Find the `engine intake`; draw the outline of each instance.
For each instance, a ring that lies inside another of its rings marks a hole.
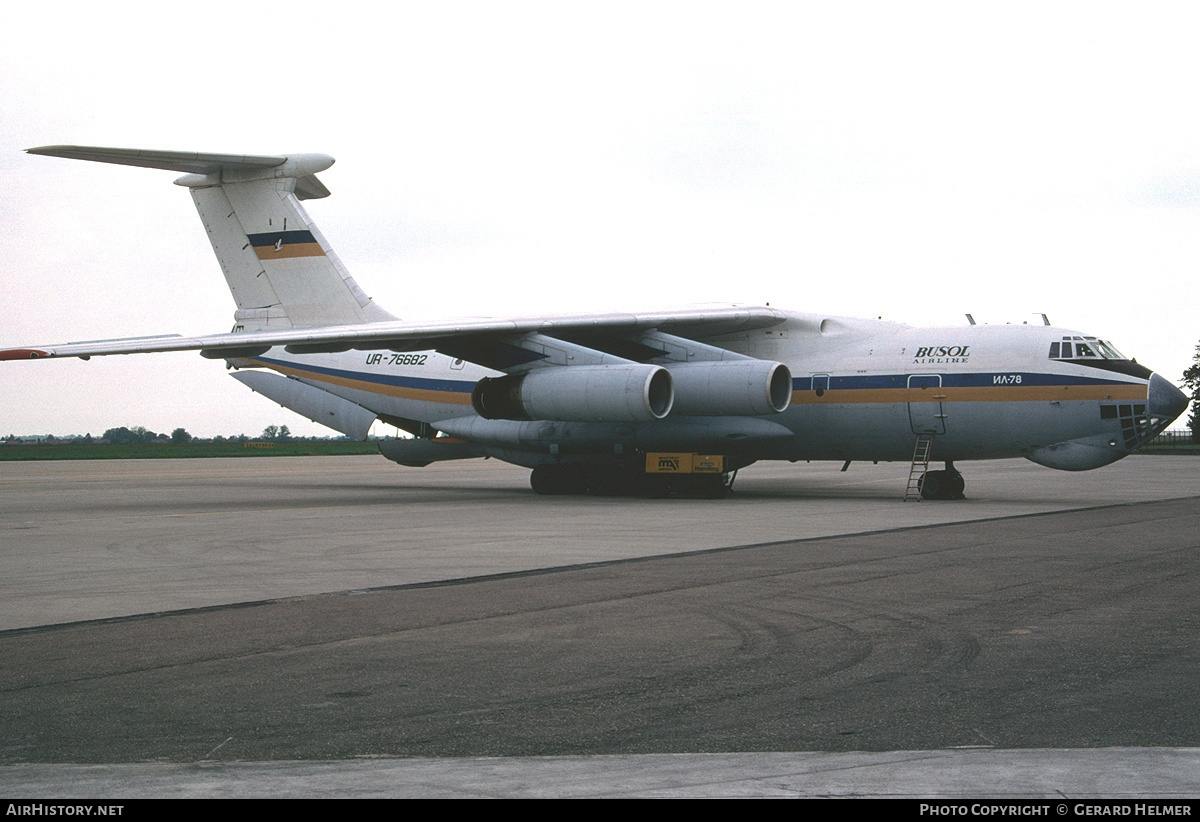
[[[674,399],[672,376],[665,368],[652,365],[624,365],[547,367],[523,374],[480,379],[472,392],[472,404],[476,412],[485,419],[577,421],[584,422],[635,422],[662,419],[671,411]]]

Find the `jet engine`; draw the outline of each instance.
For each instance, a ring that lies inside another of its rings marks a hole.
[[[666,365],[674,384],[673,414],[692,416],[762,416],[782,412],[789,406],[792,394],[792,376],[786,365],[776,362],[749,359],[734,361],[720,361],[671,364]]]
[[[472,404],[476,412],[485,419],[577,421],[582,422],[632,422],[662,419],[671,411],[673,400],[672,378],[666,369],[655,365],[632,364],[624,365],[551,367],[539,369],[526,373],[479,380],[472,393]]]

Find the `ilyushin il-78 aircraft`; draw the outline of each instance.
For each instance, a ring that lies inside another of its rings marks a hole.
[[[1183,412],[1188,398],[1172,384],[1096,336],[1045,324],[919,328],[892,322],[789,312],[766,306],[691,309],[656,313],[559,315],[430,323],[399,320],[369,298],[352,278],[299,202],[330,195],[316,176],[335,162],[327,155],[247,156],[50,145],[28,153],[182,172],[176,183],[189,189],[236,304],[233,331],[205,336],[171,336],[27,346],[0,351],[0,360],[18,360],[195,350],[207,358],[227,361],[233,377],[258,393],[352,438],[364,439],[377,418],[414,435],[381,442],[381,453],[404,466],[422,466],[441,460],[489,457],[531,468],[531,486],[539,494],[723,495],[735,471],[760,460],[904,461],[912,465],[908,495],[939,499],[962,498],[965,484],[956,462],[1021,457],[1052,468],[1078,472],[1112,463],[1142,446]]]

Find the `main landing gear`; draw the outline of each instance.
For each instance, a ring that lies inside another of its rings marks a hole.
[[[923,474],[920,480],[920,491],[922,499],[939,500],[951,500],[964,499],[965,481],[961,473],[955,469],[952,462],[946,461],[946,470],[928,471]]]
[[[641,496],[653,498],[662,498],[672,495],[709,499],[721,498],[727,495],[732,485],[733,472],[671,475],[647,473],[641,470],[614,465],[599,465],[547,463],[534,467],[530,477],[530,486],[539,495]]]

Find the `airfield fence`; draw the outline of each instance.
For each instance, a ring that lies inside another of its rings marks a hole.
[[[1146,450],[1163,451],[1173,451],[1177,450],[1181,453],[1196,453],[1200,448],[1200,439],[1189,429],[1165,431],[1156,436],[1152,441],[1145,446]]]

